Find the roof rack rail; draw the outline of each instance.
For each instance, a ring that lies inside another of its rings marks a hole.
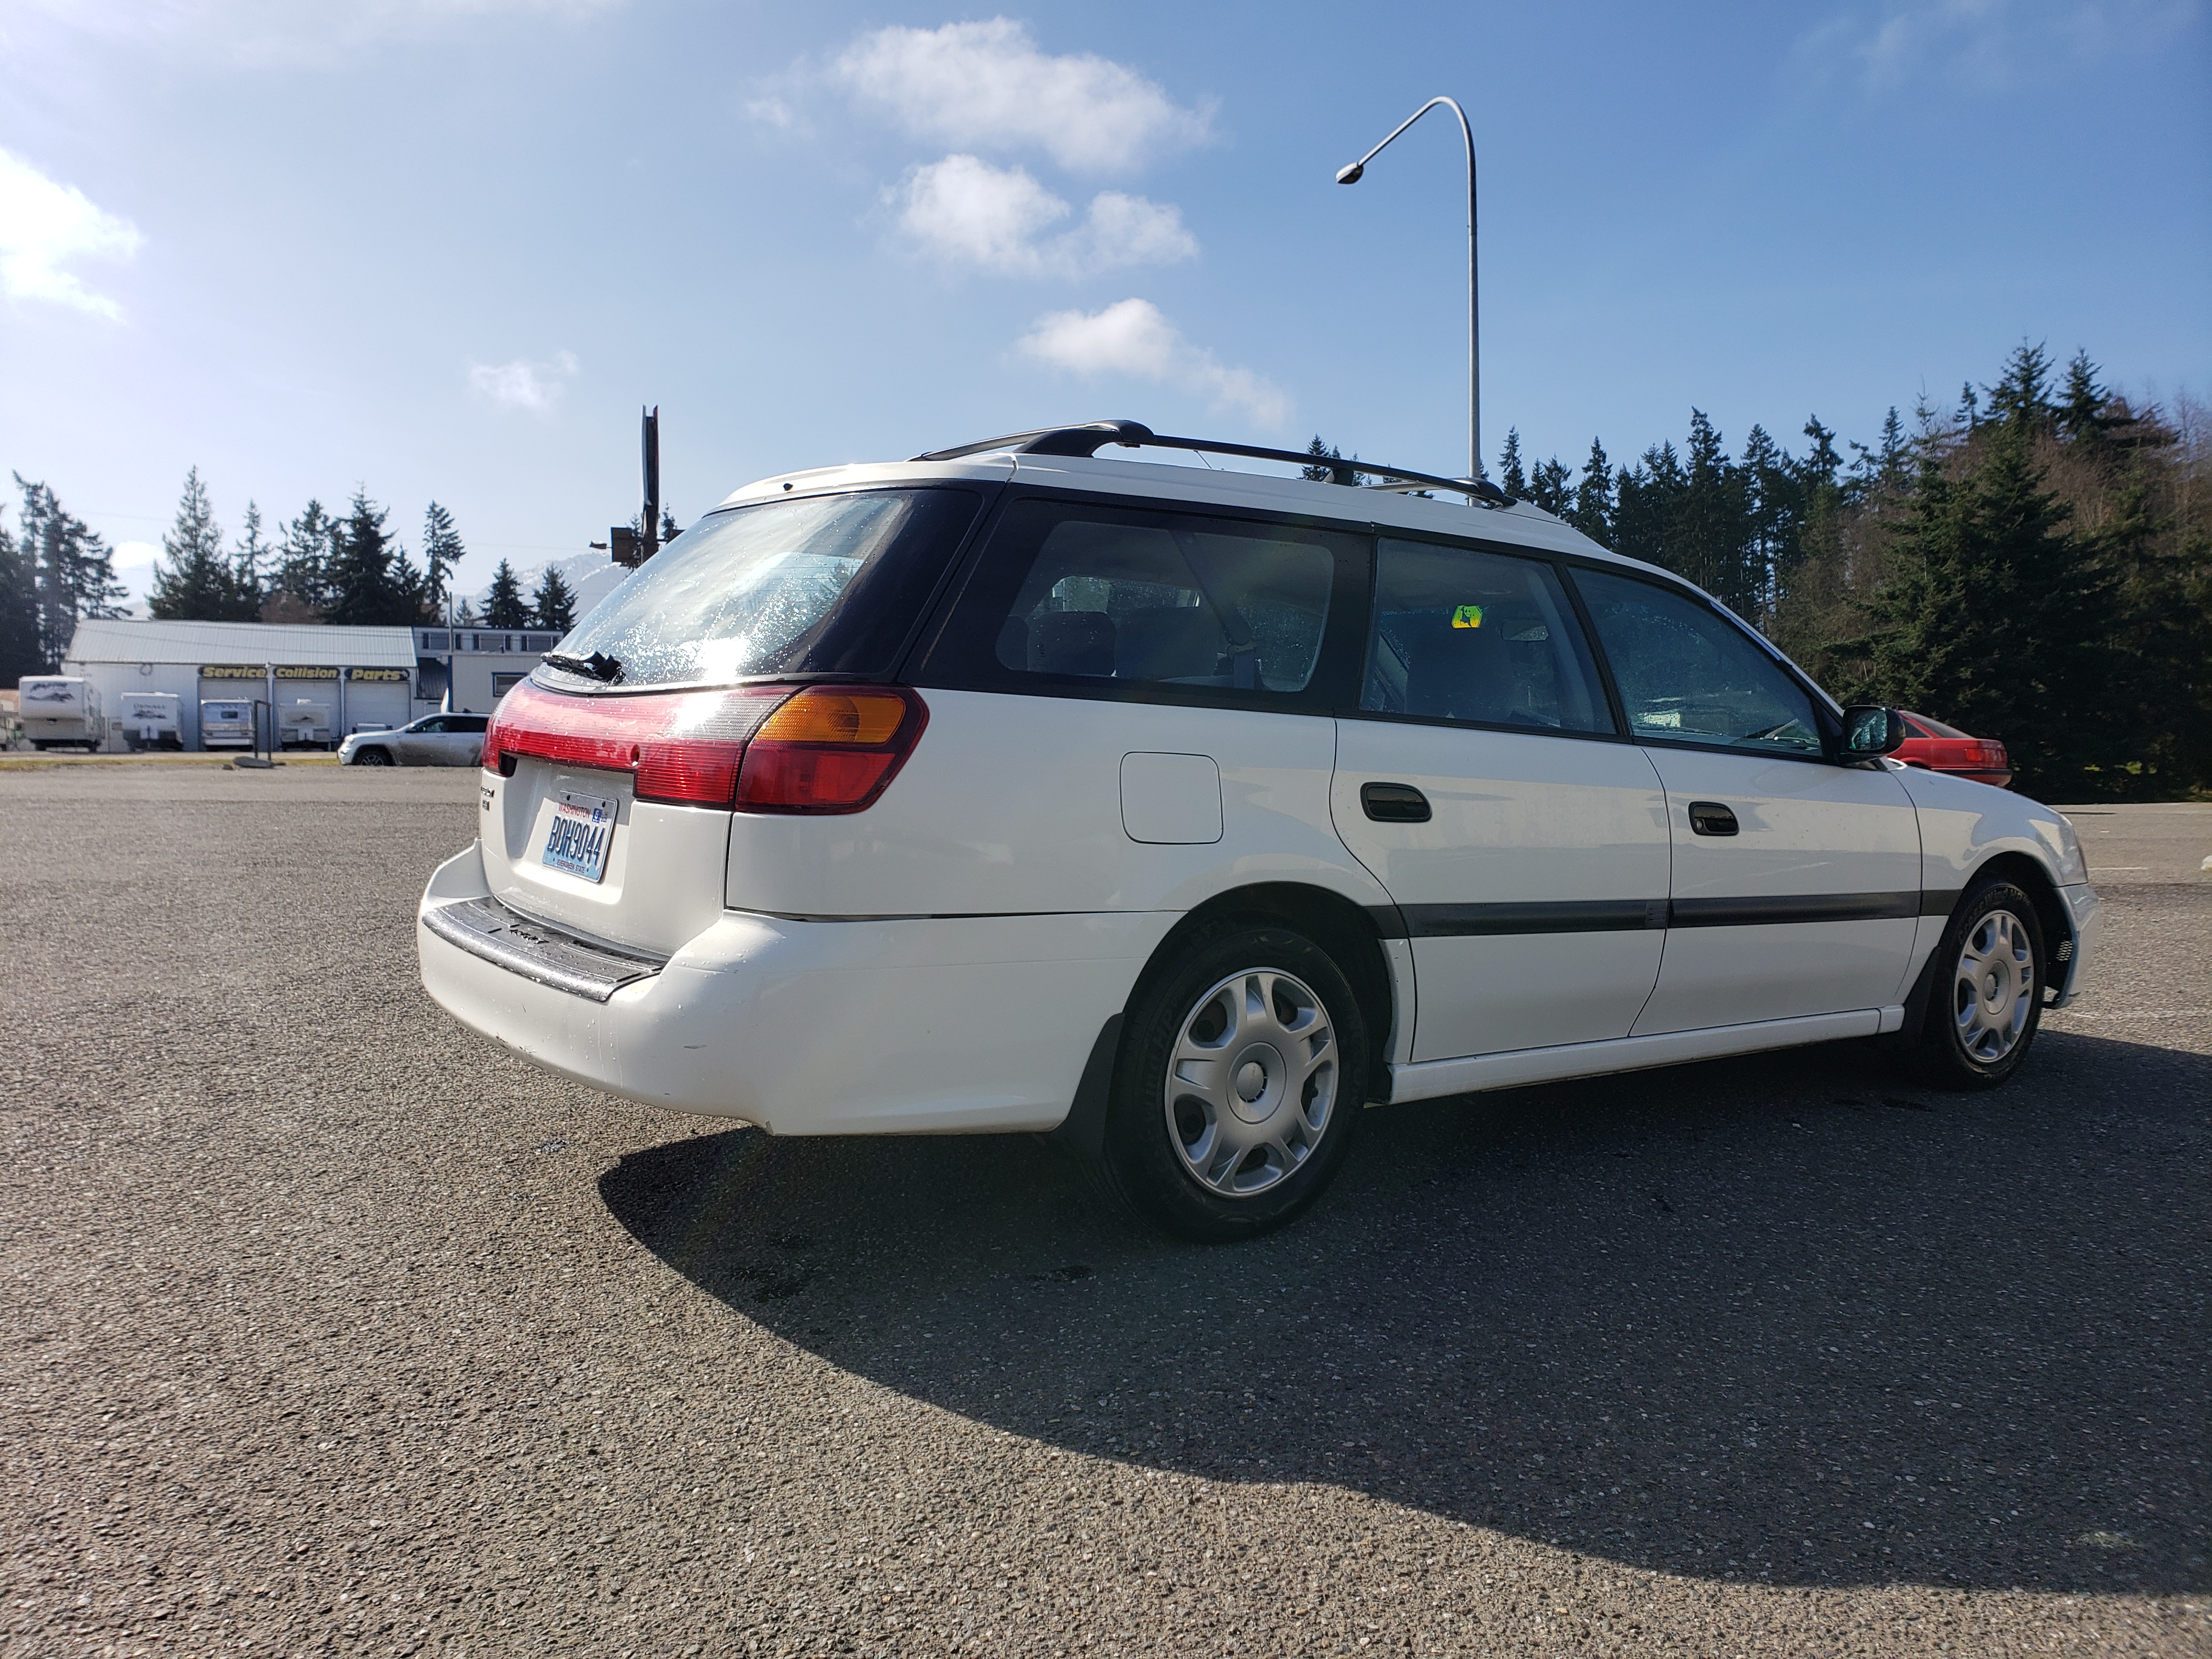
[[[1090,458],[1103,447],[1176,448],[1279,462],[1306,467],[1327,465],[1335,483],[1352,484],[1361,472],[1394,482],[1369,487],[1401,492],[1409,488],[1438,489],[1468,495],[1494,507],[1511,507],[1516,501],[1488,480],[1455,479],[1359,459],[1318,459],[1310,453],[1212,440],[1158,434],[1139,422],[1127,420],[1102,420],[1074,425],[1036,429],[989,439],[913,457],[915,461],[943,461],[994,452]]]

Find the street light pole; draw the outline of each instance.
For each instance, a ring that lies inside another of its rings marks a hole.
[[[1469,465],[1467,476],[1470,483],[1480,482],[1483,476],[1480,428],[1479,318],[1477,258],[1476,156],[1469,122],[1462,106],[1452,97],[1433,97],[1357,161],[1338,171],[1337,182],[1349,185],[1358,183],[1369,161],[1432,108],[1448,106],[1458,118],[1465,142],[1468,169]]]

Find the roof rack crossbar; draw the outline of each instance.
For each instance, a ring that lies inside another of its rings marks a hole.
[[[1172,448],[1273,461],[1305,467],[1327,465],[1334,483],[1350,484],[1362,473],[1395,482],[1374,487],[1401,492],[1409,488],[1431,488],[1465,495],[1494,507],[1512,506],[1515,501],[1489,481],[1446,477],[1364,460],[1318,459],[1310,453],[1220,441],[1158,434],[1138,422],[1125,420],[1103,420],[1075,425],[1037,429],[978,441],[914,457],[915,461],[942,461],[998,452],[1090,458],[1104,447]]]

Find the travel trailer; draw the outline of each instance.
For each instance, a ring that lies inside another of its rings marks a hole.
[[[60,747],[78,747],[96,753],[105,736],[100,699],[97,688],[81,677],[53,677],[23,678],[19,683],[20,713],[27,738],[40,750]]]
[[[278,710],[279,744],[285,748],[331,748],[332,741],[331,705],[301,698]]]
[[[181,750],[180,698],[173,693],[131,693],[120,698],[115,718],[126,744],[133,750]]]
[[[252,700],[221,699],[204,701],[200,706],[200,747],[205,750],[253,749],[255,743],[255,704]]]

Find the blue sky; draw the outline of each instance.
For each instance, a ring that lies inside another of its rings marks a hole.
[[[1484,435],[1578,464],[1596,434],[1619,459],[1710,413],[1733,449],[1756,421],[1796,447],[1807,414],[1869,440],[1887,408],[1988,379],[2022,337],[2088,349],[2122,388],[2157,398],[2212,390],[2212,28],[2201,0],[1856,0],[1789,5],[1159,5],[992,10],[641,0],[378,0],[342,8],[270,0],[7,0],[0,27],[0,465],[40,479],[142,565],[195,464],[233,532],[250,496],[274,520],[366,485],[413,546],[427,500],[451,507],[472,550],[464,582],[571,553],[635,507],[636,409],[663,408],[665,492],[684,521],[749,478],[793,467],[895,456],[1055,420],[1124,414],[1165,428],[1299,446],[1316,431],[1358,453],[1450,473],[1465,456],[1462,163],[1455,131],[1432,114],[1346,190],[1333,176],[1433,93],[1468,105],[1482,164]]]

